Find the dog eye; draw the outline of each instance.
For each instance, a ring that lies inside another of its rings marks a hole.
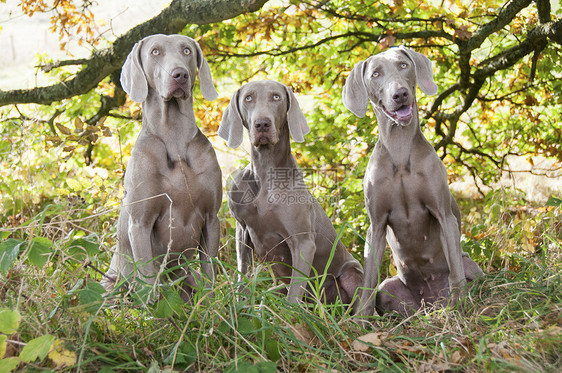
[[[245,97],[245,101],[247,102],[251,102],[253,99],[251,95],[249,95]]]
[[[189,48],[185,48],[183,51],[183,52],[186,56],[191,54],[191,50]]]
[[[405,69],[409,66],[408,65],[407,63],[403,63],[399,66],[403,69]]]
[[[281,96],[277,94],[274,94],[272,97],[274,101],[279,101],[281,98]]]
[[[379,77],[380,75],[381,74],[377,71],[375,71],[372,73],[372,77],[375,78]]]
[[[160,53],[159,49],[155,48],[151,51],[151,54],[154,56],[158,56]]]

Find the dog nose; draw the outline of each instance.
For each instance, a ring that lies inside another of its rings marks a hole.
[[[401,104],[406,103],[409,97],[409,93],[407,89],[403,87],[401,87],[396,90],[392,97],[392,98],[396,104]]]
[[[267,132],[269,129],[272,123],[270,119],[266,118],[262,118],[255,120],[254,125],[255,129],[259,132]]]
[[[171,73],[171,75],[175,81],[179,84],[184,84],[188,81],[189,75],[188,71],[186,69],[182,68],[175,68]]]

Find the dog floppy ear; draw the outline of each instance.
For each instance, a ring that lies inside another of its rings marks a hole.
[[[123,89],[130,97],[134,102],[141,103],[145,101],[148,95],[148,83],[141,64],[140,53],[144,39],[135,44],[126,59],[121,71],[120,81]]]
[[[423,92],[428,95],[434,95],[438,92],[438,88],[433,79],[433,71],[431,62],[426,56],[422,54],[402,46],[398,48],[403,51],[413,62],[415,67],[416,77],[417,83],[421,90]]]
[[[232,148],[236,148],[239,147],[243,140],[243,124],[241,115],[238,106],[238,101],[239,89],[233,95],[228,106],[223,113],[223,115],[217,133],[220,137],[227,141],[227,145]]]
[[[354,114],[360,118],[364,117],[368,108],[368,96],[366,87],[364,81],[364,77],[365,61],[359,61],[354,67],[346,80],[342,93],[342,98],[344,106]]]
[[[293,92],[289,87],[285,87],[289,101],[289,106],[287,114],[287,118],[289,130],[290,134],[294,141],[300,143],[304,142],[304,137],[310,130],[305,117],[301,110],[297,100]]]
[[[210,67],[203,54],[199,44],[194,40],[192,39],[196,47],[197,51],[198,70],[198,74],[200,83],[200,89],[203,96],[206,100],[211,101],[215,100],[219,96],[214,85],[212,78]]]

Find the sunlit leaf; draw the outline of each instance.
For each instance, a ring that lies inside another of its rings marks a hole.
[[[15,370],[21,363],[21,362],[20,358],[16,357],[7,357],[9,358],[0,359],[0,372],[4,372],[9,373]]]
[[[5,333],[3,334],[10,335],[16,333],[19,326],[21,320],[21,316],[18,311],[7,309],[2,309],[0,312],[0,333]]]
[[[49,335],[44,335],[28,342],[24,347],[21,352],[19,356],[22,361],[27,362],[33,362],[38,359],[41,360],[45,359],[52,347],[56,337]]]

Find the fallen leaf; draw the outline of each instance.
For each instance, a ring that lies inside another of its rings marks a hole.
[[[77,358],[76,353],[72,351],[66,349],[62,346],[62,342],[58,339],[56,339],[52,348],[47,357],[55,364],[57,369],[61,369],[75,365]]]
[[[421,362],[416,368],[416,372],[419,373],[426,373],[445,372],[450,370],[451,369],[451,365],[441,362],[436,362],[432,360],[433,361],[429,361]]]
[[[310,331],[309,327],[304,324],[297,324],[293,326],[290,327],[298,340],[304,343],[309,344],[313,341],[314,337],[313,333]]]
[[[551,326],[541,331],[544,335],[552,337],[560,337],[562,334],[562,328],[558,326],[554,325],[551,325]]]
[[[456,364],[460,362],[462,358],[462,357],[461,353],[457,350],[458,351],[454,351],[450,359],[450,362]]]
[[[397,354],[405,355],[405,352],[417,354],[423,354],[427,351],[424,346],[420,344],[415,344],[410,341],[400,341],[392,340],[385,342],[385,346],[392,349],[395,349]]]
[[[372,347],[369,345],[376,346],[381,346],[383,342],[384,337],[384,333],[379,333],[373,332],[359,337],[353,341],[351,346],[354,351],[364,352],[370,349]]]

